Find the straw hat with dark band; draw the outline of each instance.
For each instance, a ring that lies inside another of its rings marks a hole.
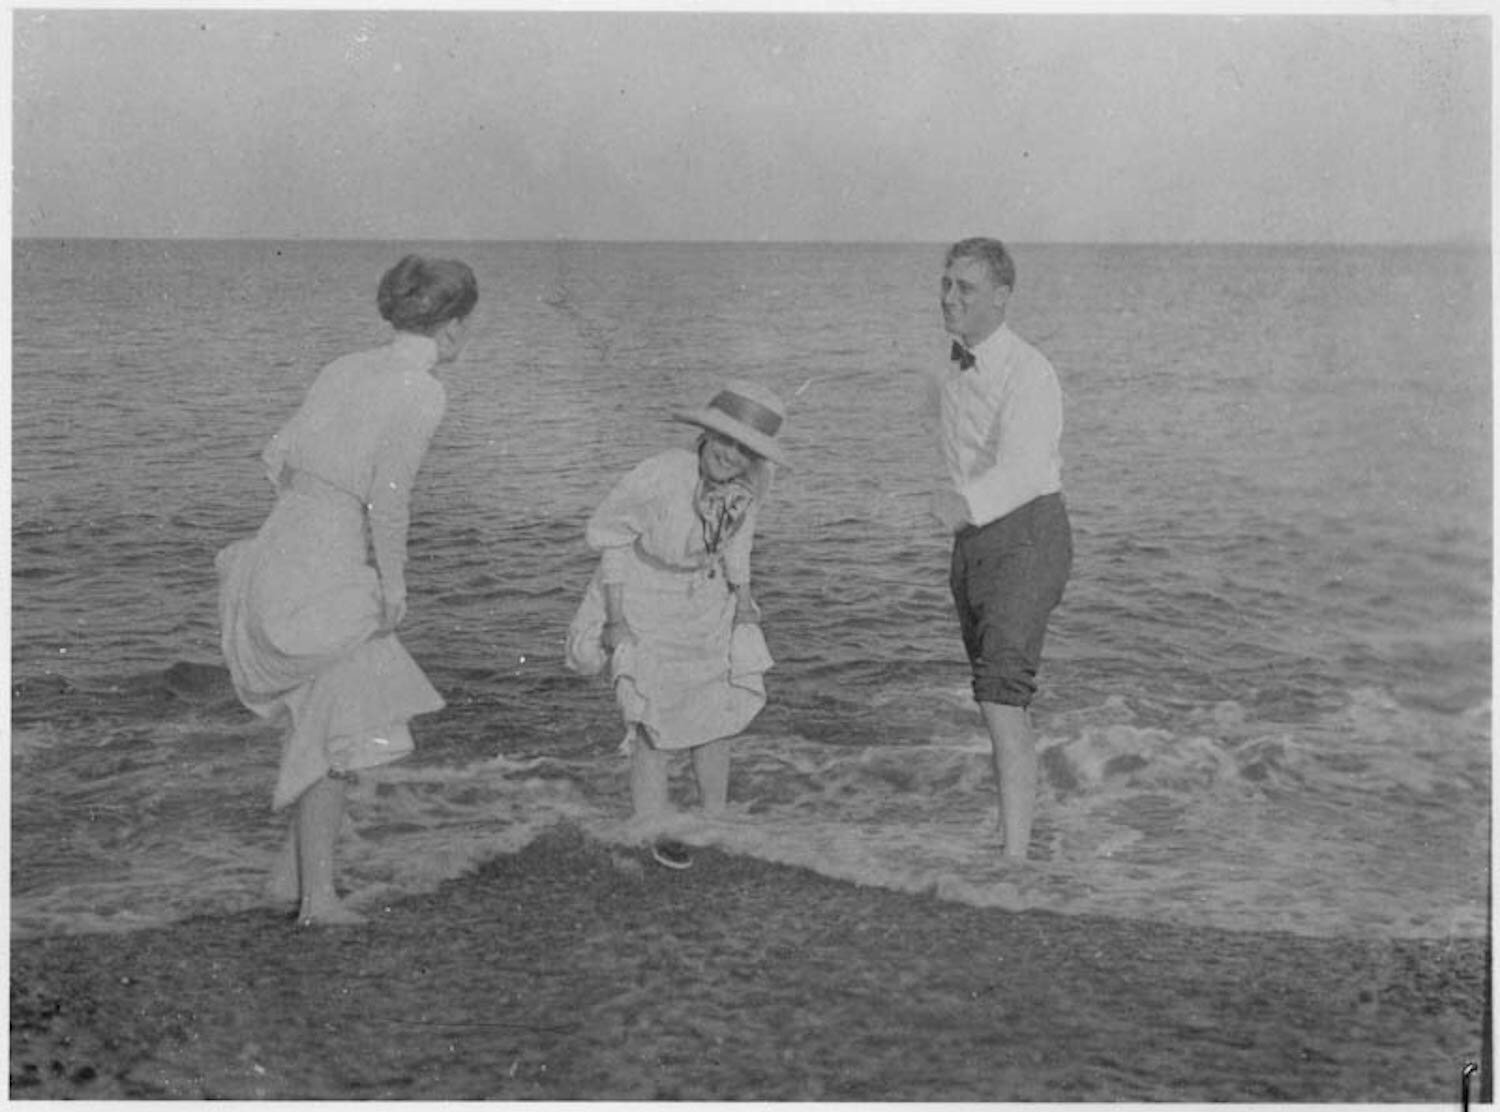
[[[729,383],[701,409],[674,412],[671,418],[716,432],[738,443],[752,452],[779,464],[785,464],[785,456],[775,437],[785,419],[785,407],[776,394],[754,382],[734,381]]]

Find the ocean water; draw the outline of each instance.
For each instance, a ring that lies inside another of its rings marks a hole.
[[[1050,355],[1066,391],[1065,480],[1077,550],[1074,578],[1052,624],[1035,715],[1044,772],[1033,863],[1011,866],[995,854],[990,760],[946,590],[947,542],[926,512],[938,462],[920,415],[921,379],[947,352],[936,304],[941,245],[420,244],[473,265],[483,294],[469,350],[444,374],[450,402],[414,499],[406,644],[450,704],[415,723],[418,754],[361,782],[341,849],[341,879],[364,907],[429,888],[566,821],[610,842],[629,837],[622,730],[607,688],[563,669],[563,633],[593,567],[581,535],[586,515],[627,467],[693,435],[668,412],[706,400],[725,377],[761,377],[790,400],[783,469],[756,539],[756,584],[775,667],[767,709],[737,745],[728,821],[682,820],[683,838],[848,879],[978,905],[1354,938],[1474,936],[1485,933],[1490,836],[1491,307],[1488,252],[1455,248],[1019,245],[1011,324]],[[391,243],[29,241],[13,244],[11,915],[16,936],[128,929],[255,906],[286,823],[268,809],[280,735],[233,700],[216,646],[214,552],[257,527],[272,504],[256,456],[324,362],[386,338],[372,301],[380,272],[413,245]],[[682,767],[674,787],[688,806],[692,779]]]

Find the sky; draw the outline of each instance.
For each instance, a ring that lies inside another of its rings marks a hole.
[[[1404,9],[1388,2],[1375,11],[1241,15],[1006,9],[518,10],[11,9],[13,235],[24,236],[944,242],[977,233],[1023,242],[1488,242],[1491,216],[1491,20],[1482,7]]]

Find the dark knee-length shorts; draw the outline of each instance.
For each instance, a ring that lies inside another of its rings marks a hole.
[[[950,573],[950,584],[973,677],[973,690],[976,701],[1027,707],[1038,689],[1036,682],[1049,615],[1062,598],[1073,560],[1071,526],[1061,494],[1042,495],[990,524],[965,528],[955,536]]]

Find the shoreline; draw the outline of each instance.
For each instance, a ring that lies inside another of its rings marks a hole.
[[[117,934],[11,940],[11,1099],[746,1100],[1455,1102],[1465,1064],[1480,1061],[1489,949],[1486,938],[1365,941],[1191,928],[1104,917],[983,909],[830,879],[805,870],[702,849],[681,873],[562,828],[431,892],[390,903],[362,927],[301,931],[277,908]]]

